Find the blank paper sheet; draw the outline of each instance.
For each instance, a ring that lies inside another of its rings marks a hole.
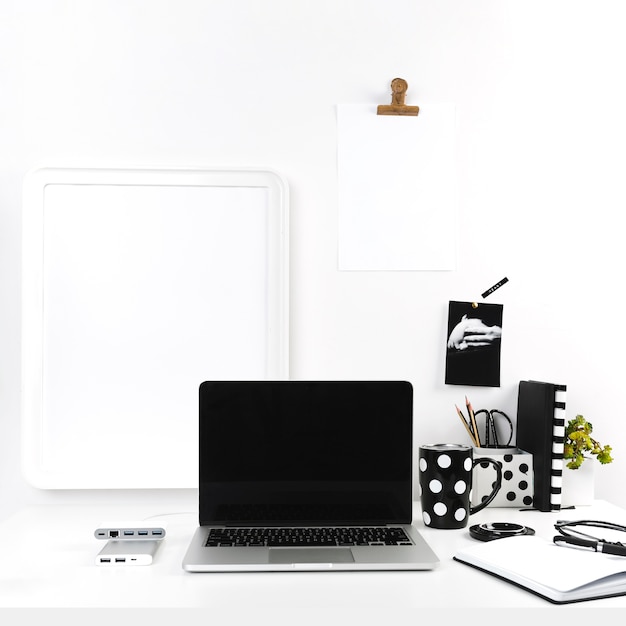
[[[376,115],[376,105],[338,105],[338,182],[339,194],[338,265],[340,270],[386,271],[421,270],[454,270],[456,262],[455,108],[453,104],[435,104],[421,105],[418,117]]]

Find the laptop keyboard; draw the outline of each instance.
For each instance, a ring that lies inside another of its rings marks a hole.
[[[331,546],[412,545],[411,541],[402,528],[394,527],[304,527],[282,528],[271,527],[269,528],[227,528],[211,529],[206,543],[206,547],[304,547]]]

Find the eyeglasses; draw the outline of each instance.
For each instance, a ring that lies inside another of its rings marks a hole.
[[[591,520],[565,521],[559,520],[554,526],[561,534],[554,537],[553,540],[555,544],[568,547],[575,547],[620,556],[626,556],[626,545],[619,541],[609,541],[581,531],[576,529],[576,527],[586,527],[616,531],[626,532],[626,526],[603,521]]]

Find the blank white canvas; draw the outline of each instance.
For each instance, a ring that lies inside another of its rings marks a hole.
[[[266,312],[250,303],[264,302],[267,285],[265,267],[257,262],[266,256],[265,241],[256,234],[265,230],[266,211],[257,209],[265,204],[265,190],[188,188],[51,185],[46,189],[48,215],[44,245],[44,406],[45,446],[44,467],[60,468],[69,462],[84,467],[95,460],[106,466],[116,455],[138,457],[142,431],[151,434],[144,438],[165,458],[179,455],[176,448],[194,440],[197,386],[206,378],[263,376],[264,370]],[[227,222],[237,214],[237,237],[234,241],[214,225]],[[188,453],[177,460],[188,465],[192,477],[196,459]],[[222,264],[230,271],[214,272]]]
[[[417,117],[377,115],[375,105],[338,105],[338,172],[339,206],[338,266],[340,270],[454,270],[456,263],[455,109],[453,104],[422,104]]]

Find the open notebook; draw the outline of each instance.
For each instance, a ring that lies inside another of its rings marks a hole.
[[[503,579],[557,604],[568,603],[626,594],[626,558],[588,551],[558,546],[551,541],[538,536],[526,535],[477,544],[460,551],[454,556],[455,560],[474,567]]]

